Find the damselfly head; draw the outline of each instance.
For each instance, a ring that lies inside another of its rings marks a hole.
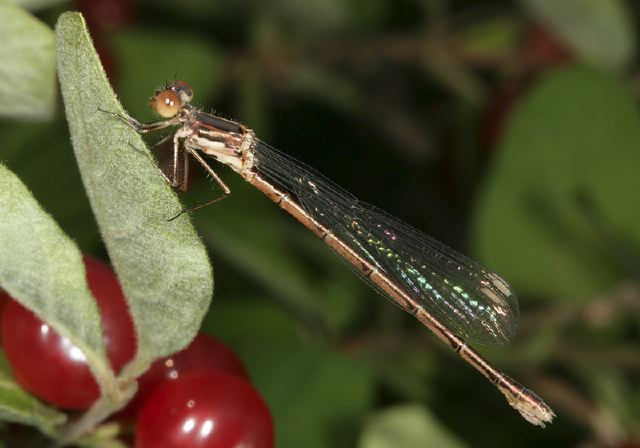
[[[168,87],[173,91],[174,91],[178,94],[183,104],[188,103],[192,100],[193,96],[193,90],[189,83],[185,81],[181,80],[177,80]]]
[[[182,106],[190,102],[193,97],[193,91],[190,85],[185,81],[177,80],[162,90],[156,92],[150,103],[151,108],[163,118],[169,118],[173,117],[178,113]]]

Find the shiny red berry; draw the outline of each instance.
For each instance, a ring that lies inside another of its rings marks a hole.
[[[85,355],[65,337],[61,337],[55,330],[13,299],[7,305],[2,317],[2,334],[6,356],[12,368],[16,379],[21,386],[41,399],[61,408],[80,410],[88,408],[99,396],[99,388],[86,363]],[[134,356],[136,345],[135,332],[122,291],[113,272],[101,262],[89,257],[84,257],[88,284],[96,300],[101,314],[103,334],[107,356],[113,369],[117,372]]]
[[[256,390],[247,382],[233,375],[209,370],[184,374],[174,381],[165,381],[146,400],[139,415],[136,427],[136,448],[187,448],[225,448],[234,447],[257,448],[272,448],[274,444],[273,421],[266,405]]]
[[[160,359],[153,363],[147,372],[138,379],[138,391],[130,404],[118,417],[125,418],[135,416],[145,400],[164,380],[176,380],[186,373],[204,370],[213,370],[227,373],[249,381],[249,377],[245,367],[240,359],[224,344],[211,336],[199,333],[187,348],[170,356]]]

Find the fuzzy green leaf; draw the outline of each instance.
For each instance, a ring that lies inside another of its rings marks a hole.
[[[173,221],[167,221],[181,211],[180,203],[152,162],[143,141],[137,133],[114,117],[100,110],[124,113],[107,80],[81,15],[76,13],[65,13],[60,17],[56,29],[58,48],[58,66],[61,88],[75,152],[84,185],[109,254],[127,298],[138,334],[138,361],[143,363],[152,358],[163,356],[181,349],[193,338],[209,305],[213,284],[211,267],[205,250],[186,214]]]
[[[32,120],[49,120],[53,114],[56,96],[54,35],[51,29],[10,0],[0,0],[0,74],[0,116]]]
[[[48,214],[42,210],[24,184],[4,166],[0,165],[0,250],[0,286],[13,297],[32,311],[82,351],[99,381],[112,377],[104,352],[99,312],[87,285],[81,255],[74,243],[66,236]]]

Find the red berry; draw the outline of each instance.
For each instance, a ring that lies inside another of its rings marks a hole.
[[[125,297],[116,276],[110,268],[98,260],[88,256],[83,256],[87,276],[87,280],[92,293],[97,300],[101,316],[103,335],[107,356],[114,371],[118,374],[123,366],[133,358],[136,350],[136,333]]]
[[[518,83],[514,82],[502,85],[493,95],[488,103],[484,112],[484,117],[482,125],[482,142],[486,148],[493,149],[502,136],[504,130],[508,120],[514,108],[525,92],[526,86],[524,83]]]
[[[21,386],[43,400],[62,408],[79,410],[88,408],[99,396],[99,389],[86,363],[83,353],[66,338],[60,336],[48,325],[16,301],[12,301],[7,305],[2,318],[2,334],[6,355],[18,382]],[[84,257],[88,284],[96,300],[101,314],[103,334],[107,356],[112,368],[117,372],[134,356],[136,345],[135,333],[124,296],[115,276],[109,268],[100,262],[89,257]]]
[[[227,448],[232,447],[259,448],[270,448],[274,446],[274,434],[272,418],[266,405],[256,390],[248,382],[228,374],[209,370],[184,374],[177,380],[164,382],[146,400],[139,415],[136,427],[136,448],[177,448],[181,447],[198,448]]]
[[[87,23],[97,52],[101,62],[109,78],[113,81],[117,76],[119,65],[109,44],[106,31],[125,26],[131,23],[135,19],[136,2],[132,0],[76,0],[77,7],[83,15]]]
[[[132,22],[135,15],[135,1],[131,0],[80,0],[76,2],[79,9],[82,13],[92,31],[102,31],[124,26]]]
[[[0,323],[2,319],[2,315],[4,314],[4,310],[7,304],[12,300],[10,296],[3,290],[0,289]],[[2,334],[0,330],[0,343],[2,343]]]
[[[231,374],[248,381],[249,377],[243,364],[237,356],[224,344],[210,336],[200,333],[196,337],[187,348],[168,357],[160,359],[153,363],[147,372],[138,379],[138,391],[132,402],[119,416],[121,418],[135,415],[146,399],[163,381],[179,379],[185,373],[204,370],[214,370]]]
[[[526,35],[526,39],[522,50],[524,58],[532,72],[540,72],[570,62],[573,56],[571,51],[564,43],[545,27],[538,23],[533,23],[528,29]]]
[[[0,289],[0,316],[3,312],[5,306],[12,300],[8,293],[7,294],[4,290]]]

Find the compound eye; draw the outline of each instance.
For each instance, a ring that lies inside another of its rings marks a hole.
[[[159,115],[164,118],[170,118],[176,115],[182,106],[182,102],[178,94],[172,90],[163,90],[154,96],[150,104],[153,110]]]
[[[193,90],[189,83],[185,81],[181,80],[177,80],[172,84],[171,89],[176,92],[179,96],[182,103],[188,103],[192,100],[193,96]]]

